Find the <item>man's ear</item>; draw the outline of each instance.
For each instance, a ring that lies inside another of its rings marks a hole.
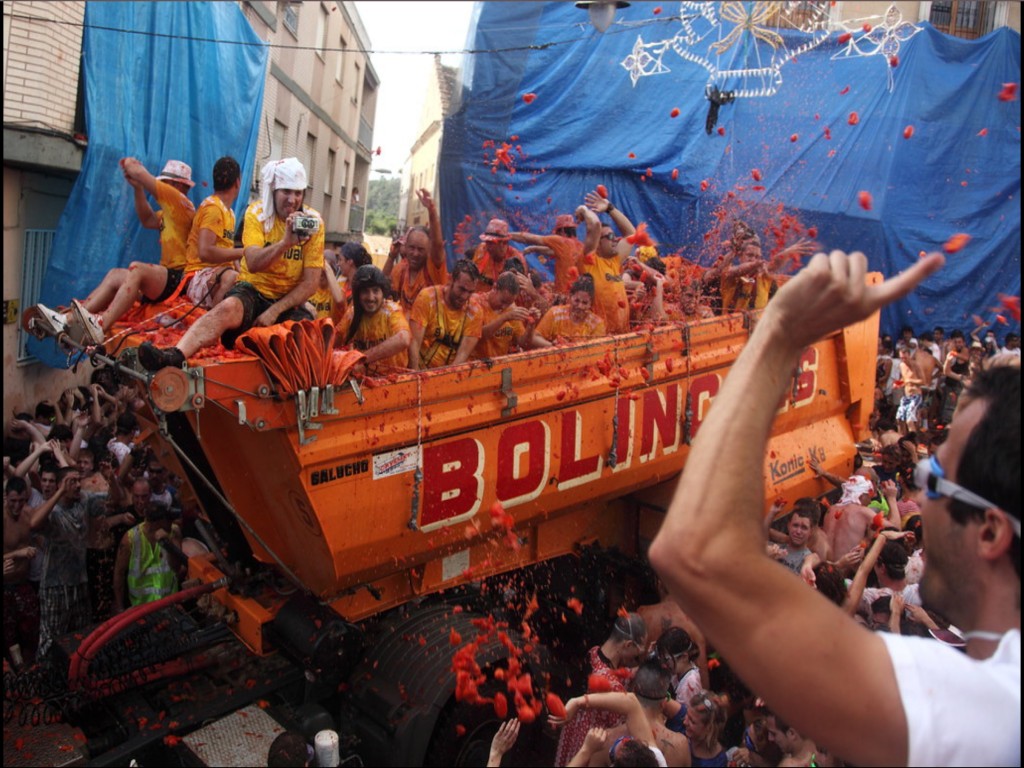
[[[1011,524],[1009,513],[994,507],[985,510],[979,529],[977,544],[977,552],[984,560],[995,561],[1007,553],[1014,543],[1015,533]]]

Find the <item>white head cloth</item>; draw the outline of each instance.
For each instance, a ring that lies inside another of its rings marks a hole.
[[[852,503],[859,504],[862,495],[871,493],[873,489],[872,483],[865,477],[858,475],[850,476],[841,486],[843,493],[841,498],[837,504],[848,504]]]
[[[307,175],[302,163],[294,157],[270,161],[265,164],[261,172],[261,195],[262,211],[257,218],[262,224],[265,234],[269,234],[273,226],[273,221],[276,214],[273,194],[276,189],[305,190],[307,185]]]

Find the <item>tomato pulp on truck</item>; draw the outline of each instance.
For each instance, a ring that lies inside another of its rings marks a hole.
[[[473,607],[487,612],[486,584],[502,575],[530,580],[536,568],[563,569],[570,585],[586,581],[580,553],[607,553],[615,567],[639,567],[646,544],[654,536],[699,427],[759,316],[757,312],[664,326],[421,373],[401,373],[357,383],[328,375],[330,366],[311,362],[285,374],[267,357],[204,358],[151,376],[141,371],[129,347],[115,364],[146,383],[152,404],[152,438],[160,456],[186,476],[212,527],[210,552],[189,557],[188,574],[209,593],[201,602],[211,621],[221,621],[260,659],[290,658],[293,667],[341,686],[332,689],[350,711],[362,757],[376,763],[415,764],[438,752],[429,735],[448,727],[453,705],[452,636],[473,637]],[[834,473],[846,474],[872,405],[878,315],[809,346],[800,357],[776,418],[764,467],[766,499],[817,496],[824,490],[804,463],[809,452]],[[563,631],[566,594],[540,583],[541,614],[517,613],[518,636],[537,641],[525,619]],[[491,730],[457,738],[445,759],[469,761],[469,745],[489,742]],[[508,650],[493,642],[480,647],[484,663],[501,665]],[[618,606],[590,606],[592,618]],[[304,338],[324,339],[318,327]],[[308,354],[297,342],[296,361]]]

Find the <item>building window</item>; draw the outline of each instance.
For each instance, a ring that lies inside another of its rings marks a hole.
[[[300,4],[290,0],[286,0],[283,4],[282,14],[281,14],[284,25],[297,39],[298,31]]]
[[[993,30],[995,26],[995,16],[1000,3],[962,0],[938,0],[931,3],[929,20],[935,28],[948,34],[966,39],[975,39],[984,35]]]
[[[348,199],[348,181],[350,173],[350,165],[349,161],[345,161],[343,167],[343,176],[341,180],[340,195],[340,199],[344,201]]]
[[[316,37],[318,48],[318,54],[322,60],[325,59],[326,53],[329,22],[328,13],[327,9],[321,3],[320,8],[320,12],[318,16]]]
[[[828,3],[804,0],[800,2],[775,3],[765,4],[767,16],[757,26],[796,28],[798,29],[809,23],[818,23],[822,17],[828,19]],[[782,16],[783,6],[785,6],[786,16]]]
[[[24,232],[23,249],[24,255],[20,297],[23,310],[38,303],[45,274],[52,248],[55,230],[31,229]],[[35,357],[29,353],[27,346],[29,336],[19,325],[17,363],[26,363],[34,361]]]
[[[314,174],[316,158],[316,149],[317,139],[313,134],[307,133],[306,144],[306,165],[308,181],[307,184],[307,189],[312,191],[314,187]]]
[[[328,149],[327,166],[327,170],[325,184],[325,194],[330,195],[333,191],[335,179],[334,178],[335,174],[336,152],[332,149]]]
[[[344,81],[344,73],[345,51],[347,44],[344,37],[340,37],[339,42],[340,48],[336,62],[336,70],[335,75],[336,81],[343,89]]]
[[[287,139],[287,127],[276,119],[273,124],[269,160],[281,160],[285,155],[285,146]]]
[[[358,104],[358,93],[359,93],[362,80],[361,75],[361,69],[358,63],[354,66],[355,72],[355,80],[351,100],[353,104]]]

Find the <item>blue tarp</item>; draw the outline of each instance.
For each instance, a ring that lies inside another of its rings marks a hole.
[[[65,305],[71,297],[85,297],[111,267],[126,266],[133,260],[159,262],[160,254],[157,233],[142,229],[134,210],[132,189],[125,181],[118,164],[124,156],[135,156],[156,176],[167,159],[181,159],[192,166],[195,185],[191,197],[196,206],[212,192],[212,166],[219,157],[230,154],[240,162],[243,172],[241,190],[249,190],[262,104],[268,51],[235,3],[177,2],[128,3],[91,1],[86,5],[83,58],[88,146],[81,171],[59,222],[40,300],[50,306]],[[65,360],[51,341],[29,341],[31,352],[49,365],[64,366]],[[243,194],[236,204],[236,217],[243,213],[247,196]]]
[[[970,330],[974,313],[993,321],[998,293],[1020,295],[1020,102],[997,99],[1004,83],[1020,82],[1020,35],[1005,27],[975,41],[953,38],[922,22],[917,33],[900,41],[895,68],[886,55],[843,56],[848,45],[833,31],[820,44],[783,64],[776,95],[741,99],[721,107],[716,131],[705,133],[707,70],[669,49],[661,59],[669,71],[632,81],[624,63],[640,36],[644,44],[677,36],[682,20],[652,17],[652,3],[638,3],[617,12],[617,23],[599,35],[571,3],[479,2],[469,48],[488,52],[466,56],[461,109],[445,122],[440,179],[444,231],[450,239],[460,226],[471,246],[490,216],[502,216],[535,232],[550,232],[556,213],[571,212],[598,183],[606,185],[615,204],[636,223],[643,221],[662,248],[708,264],[713,255],[703,236],[716,224],[715,209],[735,210],[741,203],[756,225],[767,226],[781,204],[806,227],[814,227],[824,249],[862,250],[872,268],[890,276],[907,266],[923,251],[938,250],[954,232],[969,233],[971,242],[910,297],[883,311],[882,326],[891,331],[908,322],[920,331],[935,325]],[[714,62],[720,71],[753,67],[766,47],[742,36]],[[488,141],[513,145],[514,175],[500,163],[492,173],[493,150]],[[789,29],[780,33],[790,51],[810,39],[811,34]],[[744,85],[721,74],[715,84],[724,91]],[[874,205],[867,211],[857,201],[860,191],[870,192]],[[711,37],[687,50],[706,55]],[[682,6],[711,4],[665,4],[666,14]],[[998,332],[1020,328],[1011,318]]]

